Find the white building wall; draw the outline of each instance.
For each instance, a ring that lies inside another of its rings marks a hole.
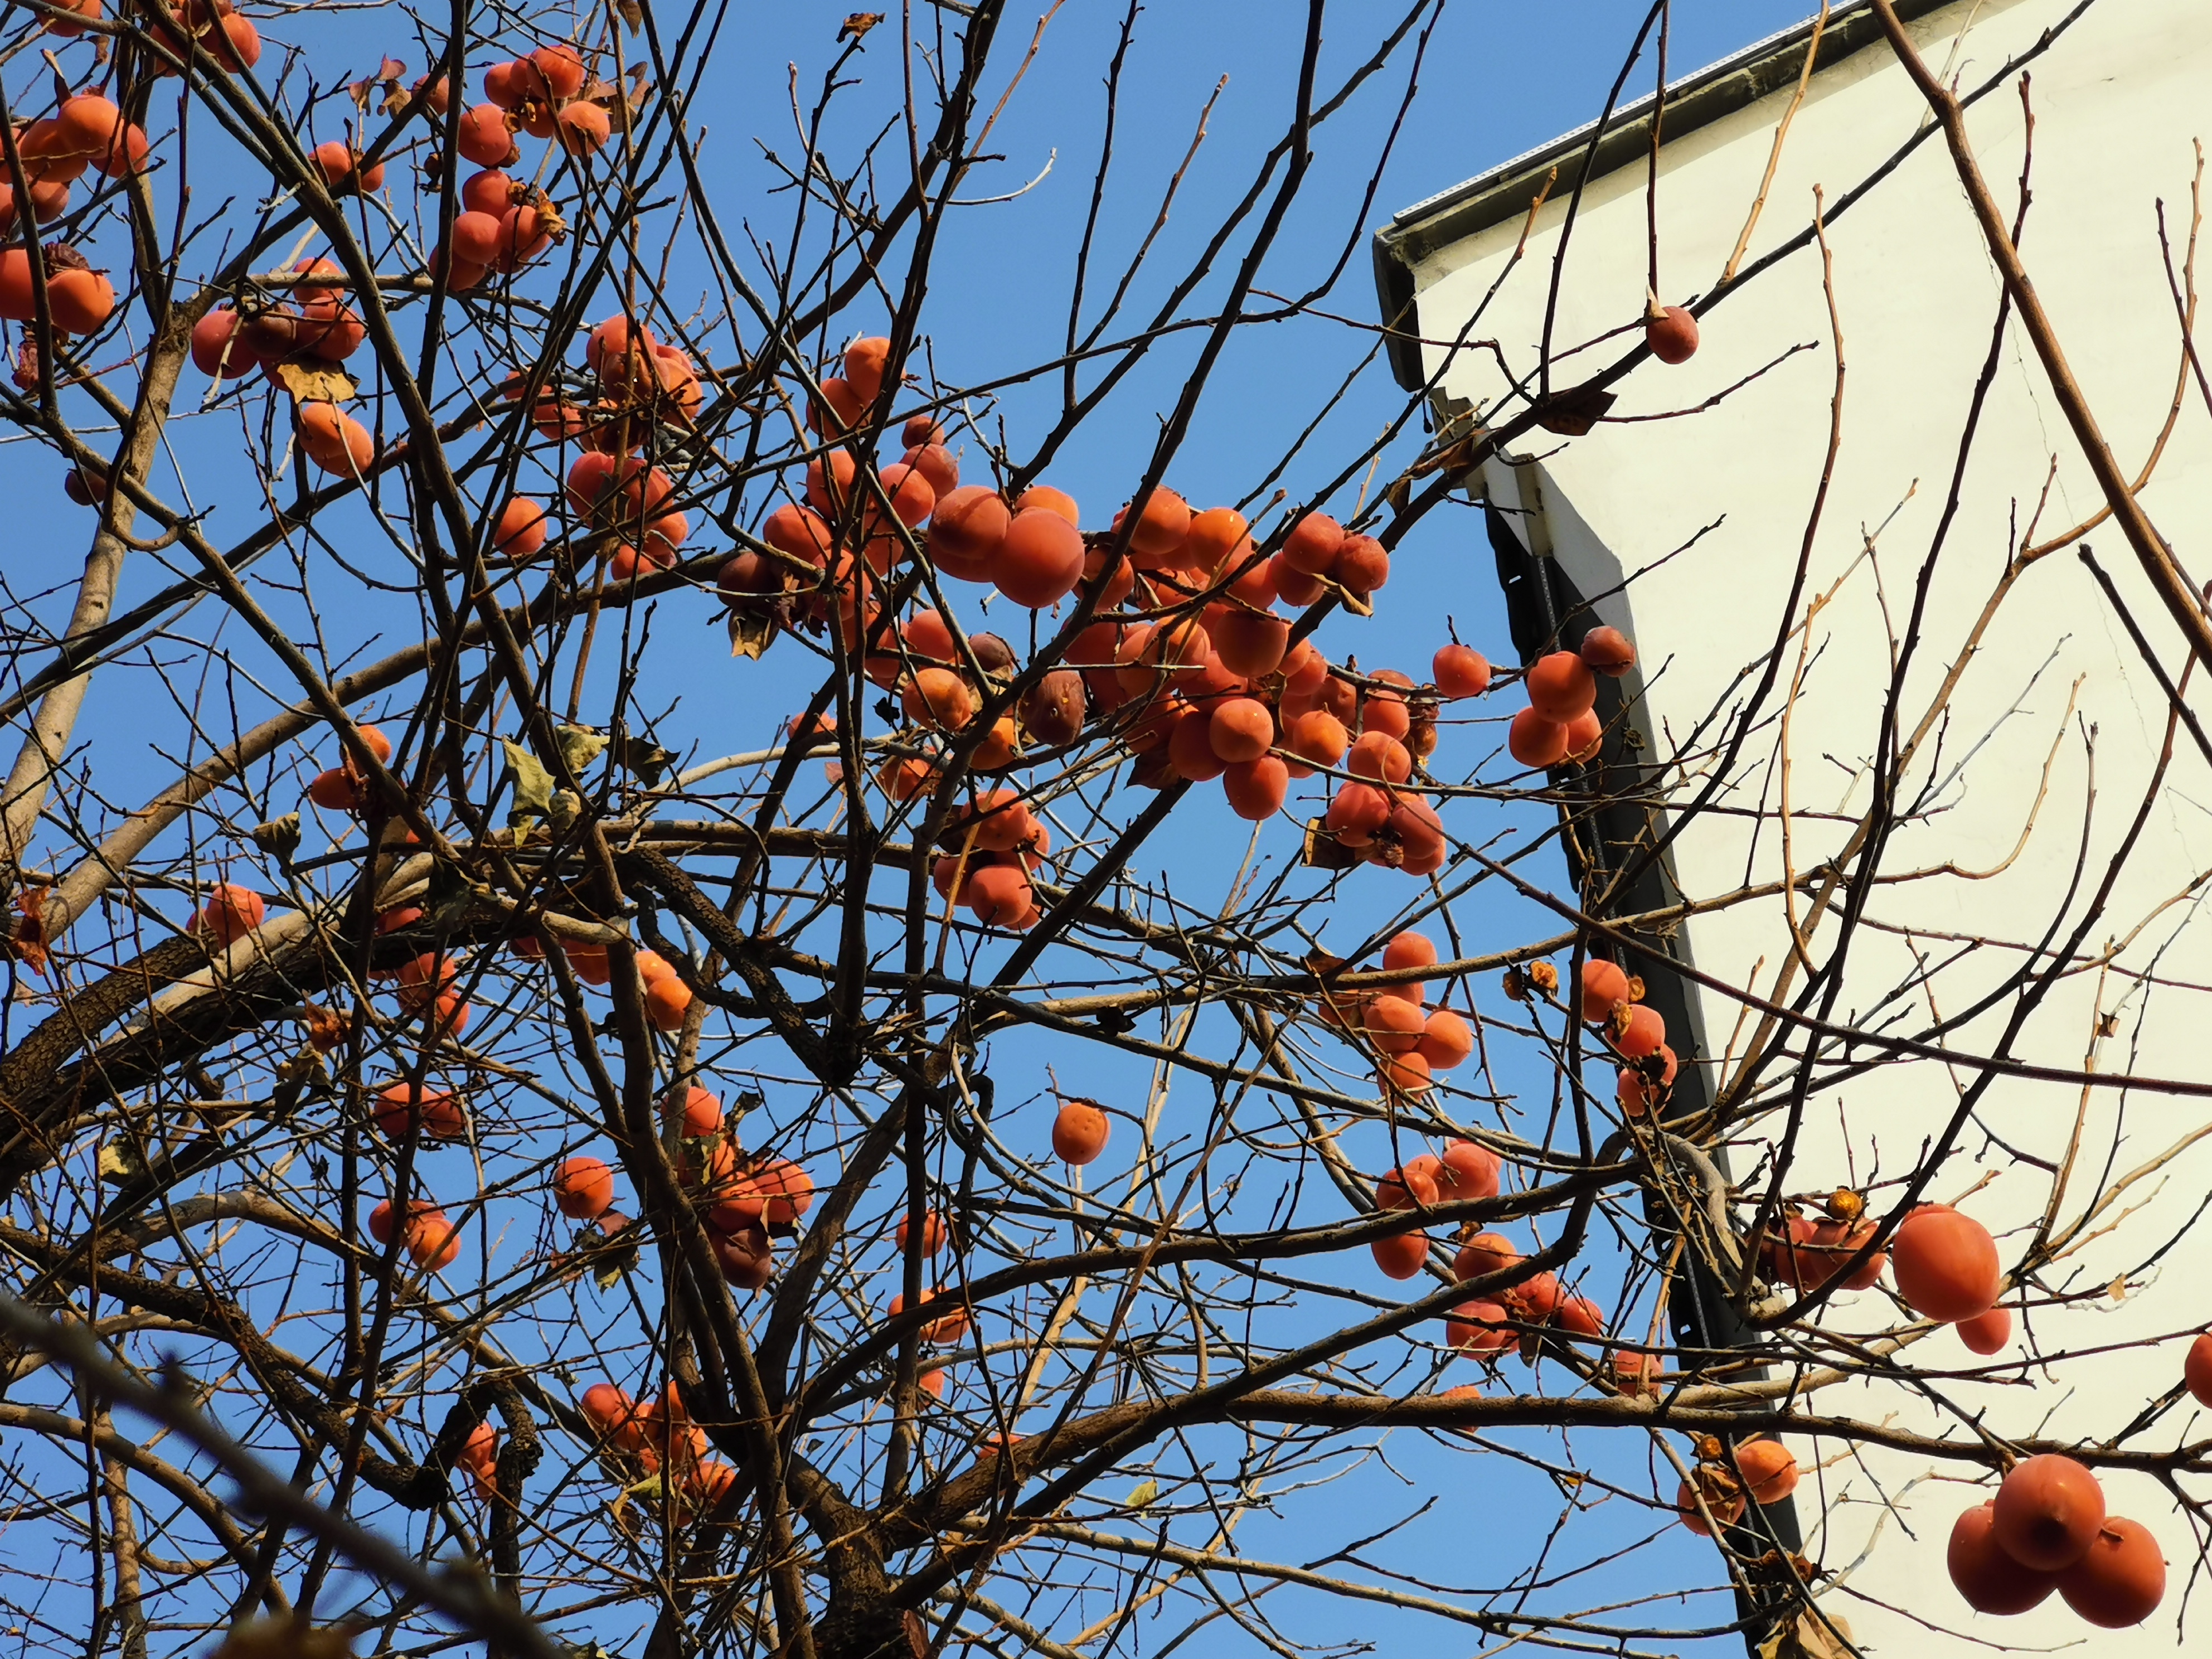
[[[1818,252],[1806,252],[1717,308],[1688,366],[1644,365],[1621,385],[1616,417],[1692,407],[1801,341],[1819,343],[1703,415],[1534,443],[1556,557],[1584,592],[1632,579],[1601,611],[1640,643],[1658,746],[1670,753],[1712,712],[1740,703],[1780,617],[1826,447],[1834,369]],[[1917,954],[1949,965],[1873,1018],[1909,1031],[2002,978],[2019,957],[1961,940],[2033,937],[2063,899],[2085,838],[2093,889],[2142,798],[2166,727],[2166,701],[2072,548],[2035,565],[2002,608],[1916,776],[1943,780],[1941,813],[1898,836],[1887,866],[1961,872],[1882,892],[1837,1014],[1855,1021],[1911,981]],[[1813,665],[1790,716],[1791,866],[1814,867],[1863,809],[1891,653],[1943,502],[1967,400],[1989,343],[2001,289],[1938,134],[1831,230],[1847,366],[1841,452],[1811,564]],[[2022,252],[2099,419],[2127,471],[2141,467],[2175,393],[2180,340],[2160,260],[2154,204],[2163,198],[2177,252],[2188,234],[2193,138],[2212,135],[2212,6],[2204,0],[2103,0],[2033,66],[2033,197]],[[2114,1638],[2085,1626],[2057,1599],[2019,1621],[1976,1618],[1949,1588],[1942,1553],[1953,1516],[1979,1498],[1961,1464],[1803,1443],[1800,1460],[1838,1459],[1800,1489],[1809,1555],[1849,1577],[1826,1601],[1875,1653],[1966,1653],[1991,1641],[2118,1654],[2169,1650],[2197,1546],[2171,1498],[2145,1475],[2107,1477],[2110,1504],[2159,1533],[2172,1565],[2166,1607],[2148,1627]],[[2212,1139],[2130,1191],[2125,1226],[2085,1245],[2052,1283],[2086,1299],[2030,1316],[2035,1352],[2115,1350],[2051,1371],[2027,1361],[2021,1335],[1997,1363],[1977,1361],[1948,1330],[1914,1346],[1911,1358],[2001,1431],[2102,1438],[2179,1381],[2182,1344],[2125,1347],[2212,1321],[2212,1275],[2199,1234],[2112,1297],[2097,1289],[2138,1269],[2212,1191]],[[2078,973],[2047,1002],[2018,1050],[2023,1060],[2078,1068],[2100,1012],[2118,1020],[2094,1053],[2098,1069],[2207,1081],[2212,934],[2196,878],[2212,866],[2212,775],[2185,733],[2132,864],[2087,945],[2128,939],[2110,971]],[[1956,659],[2057,460],[2039,532],[2068,528],[2102,504],[2025,336],[2008,333],[1958,520],[1935,575],[1904,703],[1910,723]],[[1832,205],[1927,118],[1924,103],[1881,44],[1819,76],[1797,116],[1752,249],[1754,258],[1807,225],[1819,185]],[[1786,91],[1666,146],[1660,174],[1664,299],[1712,288],[1758,188]],[[2051,1177],[2014,1154],[2061,1159],[2083,1097],[2069,1086],[1999,1080],[1931,1195],[1962,1202],[2015,1251],[2051,1199]],[[1837,1088],[1815,1100],[1792,1188],[1902,1173],[1954,1108],[1966,1076],[1923,1062]],[[1559,305],[1562,346],[1633,321],[1645,286],[1645,171],[1639,164],[1594,181],[1583,203]],[[2205,1099],[2096,1090],[2087,1096],[2086,1158],[2061,1208],[2073,1218],[2104,1181],[2161,1155],[2212,1120]],[[2144,503],[2198,581],[2212,572],[2212,424],[2194,385]],[[2070,8],[2054,0],[1988,1],[1942,9],[1915,29],[1927,59],[1976,86]],[[1420,333],[1451,338],[1505,268],[1522,229],[1519,215],[1416,268]],[[1518,265],[1468,337],[1497,341],[1515,373],[1533,366],[1572,160]],[[1679,877],[1693,896],[1781,875],[1781,838],[1749,816],[1704,818],[1677,845]],[[1689,932],[1700,969],[1768,989],[1790,951],[1780,906],[1768,902],[1700,919]],[[2009,88],[1978,104],[1969,120],[1984,171],[2010,205],[2023,155],[2021,99]],[[2108,525],[2088,538],[2171,672],[2186,653],[2121,536]],[[1832,1389],[1815,1406],[1959,1437],[1956,1419],[1893,1383]],[[1466,351],[1443,377],[1450,395],[1488,404],[1504,385],[1488,351]],[[1752,740],[1743,806],[1776,804],[1772,720]],[[1750,1024],[1728,997],[1701,992],[1703,1024],[1716,1048],[1740,1048]],[[1881,1291],[1838,1301],[1832,1327],[1866,1333],[1899,1316]],[[2186,1399],[2134,1443],[2160,1447],[2212,1434]],[[1954,1039],[1972,1053],[1994,1042],[2002,1011]],[[1493,463],[1487,482],[1500,501],[1517,499],[1514,468]],[[1570,360],[1562,384],[1610,359],[1611,343]],[[1660,568],[1645,570],[1716,519],[1721,526]],[[2212,725],[2212,688],[2200,677],[2190,701]],[[2212,1652],[2201,1610],[2184,1646]],[[1680,799],[1702,781],[1691,755]]]

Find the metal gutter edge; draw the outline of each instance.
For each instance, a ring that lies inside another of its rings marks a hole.
[[[1400,212],[1373,236],[1372,249],[1380,309],[1394,377],[1409,392],[1425,385],[1413,267],[1438,249],[1527,212],[1547,172],[1589,145],[1594,121]],[[1795,82],[1815,19],[1809,17],[1668,87],[1662,143],[1680,138]],[[1585,184],[1647,155],[1655,97],[1649,94],[1620,109],[1585,164]],[[1815,58],[1816,75],[1883,39],[1869,0],[1850,0],[1832,9]],[[1911,22],[1959,0],[1893,0],[1900,19]],[[1576,182],[1566,175],[1553,193],[1563,196]]]

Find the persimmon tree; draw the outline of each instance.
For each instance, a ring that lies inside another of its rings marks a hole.
[[[1171,215],[1183,172],[1116,268],[1085,234],[1065,322],[1013,371],[969,368],[933,336],[934,275],[1007,192],[989,141],[1037,48],[993,0],[825,25],[780,195],[718,196],[697,135],[736,19],[711,8],[392,12],[380,64],[339,13],[19,0],[9,11],[0,313],[11,330],[10,454],[47,453],[88,549],[81,578],[10,556],[13,753],[0,846],[12,945],[0,1073],[9,1622],[37,1650],[556,1654],[1100,1654],[1198,1641],[1281,1650],[1387,1624],[1420,1640],[1645,1653],[1703,1639],[1849,1650],[1790,1510],[1817,1498],[1800,1468],[1869,1444],[1917,1451],[2007,1495],[1961,1517],[1954,1571],[1985,1611],[2064,1595],[2106,1623],[2148,1616],[2145,1534],[2101,1521],[2100,1469],[2202,1477],[2204,1450],[1907,1432],[1830,1392],[1872,1377],[1952,1399],[1931,1334],[2000,1353],[2138,1177],[2065,1194],[2032,1240],[1990,1238],[1954,1160],[2014,1034],[2121,920],[2086,890],[2023,922],[1996,1047],[1836,997],[1869,902],[1951,876],[1898,858],[1953,681],[1921,705],[1892,688],[1868,816],[1799,894],[1802,977],[1705,985],[1757,1024],[1724,1066],[1691,1026],[1674,939],[1690,910],[1769,901],[1771,885],[1629,902],[1699,813],[1751,811],[1796,651],[1792,613],[1697,732],[1637,732],[1638,646],[1578,605],[1522,647],[1392,612],[1393,561],[1459,560],[1465,617],[1489,617],[1465,489],[1485,459],[1584,431],[1607,385],[1698,347],[1691,311],[1633,294],[1595,356],[1431,438],[1418,395],[1365,443],[1297,442],[1196,477],[1188,441],[1243,332],[1336,316],[1366,203],[1328,240],[1299,219],[1328,124],[1410,98],[1432,9],[1329,18],[1306,8],[1275,135],[1239,197],[1194,233]],[[1962,1078],[1959,1118],[1878,1177],[1797,1160],[1807,1094],[1915,1058]],[[1115,55],[1091,204],[1118,203],[1112,121],[1131,116]],[[726,660],[663,648],[700,623],[727,630]],[[1399,1564],[1466,1544],[1443,1584]],[[2212,1404],[2212,1338],[2186,1381]]]

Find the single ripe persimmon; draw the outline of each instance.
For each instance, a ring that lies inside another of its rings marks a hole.
[[[1072,527],[1079,529],[1079,518],[1078,506],[1073,498],[1058,489],[1043,485],[1033,485],[1024,491],[1016,502],[1014,507],[1016,514],[1030,511],[1049,512],[1061,518]]]
[[[1257,823],[1272,818],[1282,807],[1286,798],[1290,777],[1288,767],[1280,757],[1267,754],[1249,761],[1227,763],[1222,775],[1224,794],[1233,811],[1245,821]]]
[[[1541,657],[1527,670],[1523,683],[1532,710],[1546,720],[1565,724],[1593,707],[1595,693],[1595,679],[1589,666],[1575,652],[1558,651]]]
[[[1801,1473],[1794,1455],[1778,1441],[1764,1437],[1740,1443],[1731,1449],[1735,1465],[1753,1500],[1763,1505],[1776,1504],[1790,1495],[1798,1483]]]
[[[1156,486],[1146,497],[1143,510],[1130,532],[1129,550],[1132,558],[1146,568],[1153,568],[1172,558],[1182,545],[1194,517],[1187,501],[1177,493],[1163,486]]]
[[[332,140],[316,145],[312,157],[328,185],[333,188],[357,188],[364,193],[372,193],[381,188],[385,173],[381,161],[363,171],[360,169],[358,155],[343,141]]]
[[[457,1258],[459,1248],[459,1231],[436,1205],[427,1200],[410,1200],[401,1244],[411,1259],[425,1269],[443,1267]],[[369,1225],[371,1235],[380,1244],[390,1244],[395,1228],[394,1212],[389,1200],[380,1203],[371,1212]]]
[[[646,987],[643,1000],[647,1018],[655,1030],[667,1033],[681,1030],[693,1000],[693,993],[683,981],[672,974]]]
[[[826,568],[836,541],[832,531],[817,513],[798,503],[787,503],[772,512],[762,524],[761,539],[772,548],[819,569]]]
[[[1604,726],[1596,711],[1592,708],[1565,724],[1564,730],[1567,761],[1577,765],[1587,764],[1599,757],[1602,749]]]
[[[947,1346],[958,1343],[965,1337],[971,1327],[971,1319],[965,1306],[954,1305],[950,1311],[925,1322],[918,1333],[922,1341],[936,1346]],[[888,1316],[896,1318],[905,1310],[904,1296],[901,1292],[891,1297],[886,1310]],[[925,1288],[919,1293],[917,1306],[937,1303],[941,1298],[939,1291]]]
[[[1302,609],[1316,603],[1327,590],[1323,579],[1291,568],[1285,563],[1283,556],[1279,552],[1271,562],[1270,580],[1280,602]]]
[[[496,104],[487,102],[465,111],[458,120],[457,147],[463,158],[480,167],[501,168],[520,159],[505,111]]]
[[[908,447],[901,458],[902,462],[919,473],[930,484],[935,498],[941,498],[959,486],[959,470],[957,461],[948,449],[937,442]]]
[[[194,326],[191,338],[191,354],[195,366],[209,375],[241,376],[260,367],[259,355],[246,345],[237,333],[240,313],[227,304],[208,311]]]
[[[1410,713],[1403,699],[1393,693],[1370,688],[1361,700],[1358,710],[1359,728],[1362,735],[1377,732],[1402,743],[1408,736],[1411,724]]]
[[[1427,1061],[1416,1048],[1402,1052],[1384,1053],[1378,1056],[1376,1073],[1378,1087],[1384,1091],[1407,1095],[1416,1095],[1425,1092],[1434,1085],[1432,1073]]]
[[[54,11],[62,14],[70,14],[87,21],[100,21],[103,15],[102,0],[58,0]],[[83,33],[82,23],[65,15],[41,17],[46,31],[58,38],[76,38]]]
[[[1637,660],[1635,647],[1624,633],[1610,626],[1600,626],[1585,635],[1578,648],[1579,656],[1595,672],[1618,678],[1626,674]]]
[[[1666,1042],[1666,1029],[1663,1018],[1654,1009],[1641,1004],[1630,1004],[1616,1009],[1612,1017],[1612,1035],[1614,1046],[1622,1055],[1632,1060],[1656,1053]]]
[[[1353,742],[1346,758],[1345,768],[1356,776],[1395,785],[1405,782],[1412,772],[1412,757],[1402,743],[1382,732],[1366,732]]]
[[[1194,782],[1211,781],[1223,775],[1227,764],[1214,750],[1211,738],[1211,710],[1185,707],[1170,731],[1166,745],[1170,765],[1176,775]]]
[[[307,793],[313,804],[328,811],[358,811],[362,805],[362,790],[360,781],[342,768],[331,768],[319,773],[309,783]]]
[[[1712,1537],[1712,1529],[1705,1517],[1709,1512],[1713,1522],[1723,1527],[1734,1525],[1742,1518],[1747,1504],[1741,1495],[1723,1498],[1711,1492],[1706,1493],[1702,1510],[1697,1495],[1688,1483],[1678,1483],[1676,1506],[1686,1528],[1699,1536]]]
[[[1023,696],[1018,707],[1022,732],[1032,741],[1056,747],[1073,743],[1080,734],[1087,713],[1084,676],[1072,669],[1062,668],[1046,672]]]
[[[1363,535],[1347,535],[1339,550],[1334,566],[1334,579],[1350,593],[1363,597],[1383,587],[1389,580],[1390,555],[1382,543],[1374,538]]]
[[[804,493],[807,503],[823,513],[836,515],[848,513],[855,501],[856,464],[851,455],[841,448],[810,461],[805,471]]]
[[[901,444],[908,449],[927,446],[943,446],[947,440],[944,427],[932,416],[925,413],[910,416],[901,429]]]
[[[1647,1353],[1628,1351],[1615,1351],[1612,1357],[1612,1384],[1618,1393],[1629,1398],[1659,1397],[1661,1390],[1658,1375],[1660,1368],[1656,1357]]]
[[[556,1170],[552,1184],[557,1206],[563,1215],[578,1219],[592,1219],[607,1211],[613,1203],[614,1181],[612,1170],[600,1158],[580,1155],[566,1159]]]
[[[396,976],[398,1000],[402,1007],[417,1013],[428,1007],[438,995],[452,986],[458,976],[458,965],[452,958],[435,952],[426,952],[403,964]]]
[[[2148,1529],[2130,1519],[2108,1516],[2081,1559],[2058,1576],[2058,1589],[2068,1605],[2086,1621],[2106,1629],[2121,1629],[2141,1624],[2156,1610],[2164,1595],[2166,1568],[2157,1541]]]
[[[992,863],[978,868],[972,865],[963,891],[963,899],[980,923],[987,927],[1006,926],[1028,913],[1032,907],[1032,890],[1025,872],[1016,866]]]
[[[1232,697],[1215,706],[1209,715],[1208,738],[1215,754],[1225,763],[1252,761],[1267,753],[1274,742],[1273,716],[1265,704],[1249,697]]]
[[[1687,309],[1679,306],[1658,307],[1655,301],[1646,317],[1646,343],[1654,356],[1665,363],[1676,366],[1688,360],[1697,350],[1699,342],[1698,323]]]
[[[1051,1139],[1055,1155],[1072,1165],[1081,1166],[1091,1163],[1103,1152],[1109,1139],[1110,1123],[1106,1113],[1094,1103],[1071,1098],[1062,1103],[1054,1120]]]
[[[1616,1091],[1617,1103],[1627,1116],[1640,1116],[1653,1107],[1665,1090],[1672,1085],[1679,1071],[1679,1059],[1670,1045],[1662,1044],[1655,1056],[1646,1056],[1638,1066],[1623,1067],[1619,1075]],[[1656,1078],[1647,1074],[1641,1067],[1657,1060],[1659,1075]]]
[[[1464,1019],[1458,1014],[1448,1009],[1438,1008],[1427,1014],[1417,1049],[1435,1073],[1449,1070],[1464,1062],[1473,1053],[1474,1035]]]
[[[1552,1322],[1562,1331],[1574,1336],[1595,1340],[1602,1334],[1605,1322],[1603,1310],[1595,1302],[1586,1297],[1572,1296],[1559,1299]]]
[[[469,1474],[473,1488],[480,1499],[489,1500],[496,1492],[495,1476],[499,1435],[489,1422],[479,1422],[473,1427],[458,1451],[456,1465]]]
[[[1922,1206],[1907,1217],[1896,1231],[1891,1244],[1892,1267],[1900,1296],[1914,1311],[1927,1318],[1952,1322],[1974,1318],[1994,1306],[2001,1290],[2002,1269],[1995,1242],[1981,1224],[1945,1206]]]
[[[1593,1024],[1607,1020],[1615,1009],[1628,1002],[1631,988],[1627,974],[1617,964],[1595,957],[1585,958],[1580,970],[1580,1006],[1583,1019]]]
[[[1413,1208],[1431,1206],[1440,1201],[1439,1176],[1443,1165],[1434,1154],[1421,1153],[1387,1172],[1376,1181],[1374,1197],[1377,1208],[1383,1211],[1401,1211]]]
[[[1334,767],[1342,758],[1350,740],[1343,725],[1324,709],[1311,709],[1286,722],[1284,746],[1302,758],[1317,766]]]
[[[1566,757],[1570,740],[1566,724],[1550,720],[1532,708],[1517,711],[1509,724],[1507,746],[1510,757],[1524,768],[1540,770],[1559,765]]]
[[[878,470],[878,478],[892,514],[902,524],[910,527],[920,525],[931,517],[936,503],[936,493],[926,474],[913,465],[901,461]]]
[[[210,890],[207,901],[195,915],[193,927],[221,946],[228,946],[263,925],[266,912],[265,901],[251,889],[225,882]]]
[[[2185,1356],[2183,1372],[2185,1383],[2191,1395],[2201,1405],[2212,1407],[2212,1332],[2200,1334],[2193,1339]]]
[[[907,714],[919,725],[955,730],[963,728],[975,715],[975,696],[964,679],[950,669],[923,668],[912,677],[902,694],[902,704]]]
[[[1279,556],[1289,568],[1314,578],[1331,575],[1346,535],[1340,522],[1326,514],[1315,513],[1304,515],[1292,528],[1282,544]]]
[[[774,1245],[764,1228],[755,1223],[728,1231],[709,1228],[709,1245],[726,1281],[740,1290],[755,1291],[764,1288],[774,1273]]]
[[[757,1206],[757,1219],[769,1227],[781,1227],[793,1224],[811,1208],[815,1190],[812,1178],[800,1164],[778,1155],[769,1154],[757,1158],[747,1170],[739,1202]]]
[[[1340,786],[1331,801],[1324,819],[1324,827],[1343,845],[1363,848],[1389,822],[1391,803],[1381,791],[1365,783],[1348,782]]]
[[[1439,1157],[1437,1176],[1439,1202],[1458,1202],[1495,1197],[1499,1190],[1500,1160],[1496,1154],[1474,1142],[1456,1139]]]
[[[1455,1255],[1452,1270],[1455,1279],[1465,1282],[1510,1270],[1522,1259],[1516,1249],[1503,1235],[1484,1231],[1465,1241]]]
[[[1368,1040],[1377,1051],[1388,1054],[1412,1054],[1419,1048],[1425,1032],[1425,1020],[1419,1006],[1393,996],[1376,996],[1368,1003],[1364,1018],[1364,1029]]]
[[[486,67],[483,79],[486,100],[504,110],[514,110],[530,96],[532,89],[525,78],[529,66],[525,60],[509,58]]]
[[[1994,1504],[1986,1502],[1962,1512],[1954,1523],[1947,1548],[1947,1565],[1951,1581],[1966,1603],[1976,1611],[1997,1615],[2014,1615],[2029,1611],[2045,1601],[2057,1586],[2059,1576],[2022,1565],[1998,1545],[1994,1530]]]
[[[669,1105],[670,1116],[678,1118],[678,1133],[681,1138],[697,1139],[718,1133],[726,1118],[720,1098],[696,1084],[686,1086],[679,1104],[672,1095]]]
[[[374,442],[366,428],[329,401],[313,400],[296,405],[301,448],[311,461],[324,471],[342,475],[363,471],[374,461]]]
[[[1382,967],[1393,970],[1435,965],[1438,959],[1437,946],[1427,936],[1416,931],[1407,930],[1395,934],[1386,943],[1382,954]]]
[[[1562,1290],[1556,1275],[1546,1270],[1531,1273],[1501,1293],[1507,1309],[1528,1323],[1545,1323],[1553,1318],[1562,1302]]]
[[[548,520],[543,505],[527,496],[518,496],[510,500],[502,508],[493,531],[492,542],[495,550],[517,562],[530,558],[542,549],[547,538]]]
[[[643,1438],[632,1425],[635,1402],[627,1391],[610,1382],[602,1382],[586,1388],[579,1401],[580,1411],[588,1422],[611,1444],[621,1449],[635,1449]]]
[[[538,48],[526,60],[537,73],[533,84],[536,88],[556,100],[575,97],[582,89],[586,77],[586,66],[582,55],[575,46],[566,42]]]
[[[1509,1316],[1501,1304],[1489,1300],[1471,1300],[1455,1306],[1447,1320],[1447,1343],[1455,1349],[1471,1355],[1495,1352],[1512,1346],[1516,1339],[1509,1324]]]
[[[1221,570],[1227,559],[1249,540],[1249,524],[1243,514],[1226,507],[1206,509],[1190,517],[1178,562],[1181,567],[1209,577]]]
[[[1425,1233],[1416,1231],[1372,1241],[1370,1250],[1378,1267],[1388,1277],[1400,1281],[1419,1275],[1428,1258],[1429,1242]]]
[[[610,139],[612,126],[607,111],[595,103],[578,100],[562,106],[556,121],[556,131],[552,135],[568,155],[577,156],[596,154]]]
[[[992,567],[1013,519],[1002,496],[986,485],[965,485],[952,489],[937,501],[930,520],[927,546],[933,562],[945,573],[965,580],[989,580]]]
[[[1233,674],[1256,678],[1276,672],[1290,644],[1290,622],[1269,611],[1231,608],[1210,631],[1214,648],[1223,665]]]
[[[2086,1555],[2106,1521],[2106,1499],[2095,1475],[2080,1462],[2058,1454],[2041,1454],[2021,1461],[2006,1476],[1994,1501],[1993,1527],[1997,1545],[2020,1564],[2043,1572],[2061,1572]],[[1901,1244],[1904,1234],[1901,1227],[1896,1239]]]
[[[945,1248],[951,1238],[950,1226],[944,1217],[933,1210],[925,1213],[919,1232],[921,1254],[933,1255]],[[896,1244],[901,1252],[907,1250],[915,1231],[910,1225],[912,1216],[901,1215],[896,1229]]]
[[[844,377],[864,406],[872,405],[879,398],[889,362],[891,343],[887,337],[866,337],[854,341],[843,354]]]
[[[1999,1304],[1975,1317],[1958,1322],[1955,1328],[1961,1340],[1972,1353],[1987,1356],[2000,1352],[2008,1345],[2012,1333],[2013,1320],[2010,1310]]]
[[[1073,524],[1056,512],[1030,507],[1015,514],[993,556],[990,568],[991,580],[1009,599],[1029,609],[1042,609],[1054,605],[1073,591],[1082,578],[1085,551],[1081,535]]]

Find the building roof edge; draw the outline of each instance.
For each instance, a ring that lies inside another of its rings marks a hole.
[[[1647,155],[1656,97],[1649,93],[1617,110],[1593,149],[1594,120],[1395,214],[1389,224],[1374,234],[1372,246],[1378,295],[1394,376],[1409,392],[1423,385],[1413,274],[1413,266],[1437,249],[1525,214],[1551,170],[1582,149],[1592,152],[1580,183],[1604,176]],[[1662,144],[1683,137],[1794,82],[1802,70],[1805,47],[1818,20],[1815,15],[1753,44],[1668,87],[1662,125]],[[1832,8],[1817,52],[1814,73],[1821,74],[1884,38],[1869,0],[1850,0]],[[1910,22],[1961,0],[1892,0],[1899,18]]]

